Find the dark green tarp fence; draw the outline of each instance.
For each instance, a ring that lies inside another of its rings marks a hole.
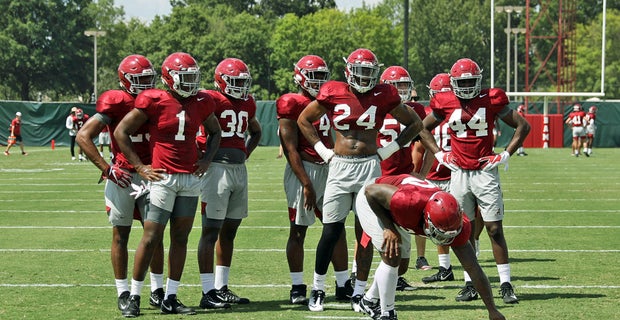
[[[91,115],[95,114],[95,108],[94,104],[64,103],[45,103],[14,101],[0,101],[0,144],[5,144],[9,134],[9,126],[17,111],[22,112],[22,136],[27,146],[49,146],[54,139],[56,146],[68,146],[70,142],[68,131],[65,127],[65,121],[72,107],[76,106],[83,109],[85,113]],[[594,105],[598,107],[597,120],[598,128],[594,143],[594,147],[620,147],[620,102],[586,102],[581,104],[586,111],[590,106]],[[257,101],[257,118],[261,124],[263,132],[260,145],[265,146],[279,146],[279,140],[277,135],[278,123],[276,117],[275,101]],[[502,133],[498,140],[498,146],[505,146],[512,135],[512,129],[507,127],[500,120],[500,129]],[[571,134],[569,126],[562,126],[563,146],[569,147],[571,143]],[[532,103],[529,107],[530,115],[536,113],[541,107]],[[573,107],[567,106],[562,109],[564,120]],[[534,138],[541,134],[542,128],[535,127],[532,131]],[[516,108],[519,103],[511,103],[511,108]],[[560,132],[551,132],[552,136]]]

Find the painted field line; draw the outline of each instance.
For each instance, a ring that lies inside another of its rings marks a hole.
[[[547,226],[512,226],[504,225],[503,228],[528,229],[536,228],[539,229],[620,229],[620,226],[559,226],[555,225]],[[0,226],[0,229],[110,229],[112,226]],[[259,229],[276,229],[289,228],[289,226],[245,226],[241,225],[238,229],[250,229],[254,230]],[[133,226],[132,229],[142,229],[142,226]],[[315,228],[319,229],[321,226],[310,226],[311,229]],[[194,226],[193,229],[201,229],[201,226]],[[352,226],[347,226],[348,228],[352,228]],[[72,213],[78,213],[77,211]]]
[[[35,248],[0,248],[0,253],[21,252],[45,252],[68,253],[91,252],[109,252],[111,249],[57,249]],[[620,249],[607,249],[603,250],[577,249],[525,249],[521,250],[517,249],[511,249],[510,252],[539,253],[619,253]],[[286,249],[268,248],[235,248],[235,251],[244,252],[286,252]],[[307,248],[303,251],[310,252],[315,252],[316,248]],[[197,252],[197,249],[187,249],[188,252]],[[489,249],[481,250],[481,252],[493,252]],[[135,249],[128,249],[129,252],[135,252]],[[349,249],[350,251],[354,249]]]

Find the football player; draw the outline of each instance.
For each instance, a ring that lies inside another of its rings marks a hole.
[[[380,78],[380,82],[390,84],[397,88],[401,98],[401,102],[406,105],[411,112],[415,112],[420,119],[425,118],[424,106],[412,100],[412,93],[414,90],[414,83],[408,71],[404,68],[400,66],[389,66],[382,74]],[[414,159],[412,154],[413,146],[422,144],[418,140],[407,144],[397,152],[388,158],[381,161],[382,175],[386,175],[409,174],[420,169],[422,163],[421,158]],[[383,125],[379,131],[377,144],[382,147],[387,146],[405,127],[399,123],[389,114],[385,118]],[[415,265],[416,269],[428,270],[432,268],[428,263],[425,257],[426,239],[423,237],[415,236],[415,240],[417,252],[417,257]],[[409,291],[415,289],[401,276],[407,271],[409,264],[409,258],[402,257],[400,269],[397,290],[402,291]],[[411,254],[403,252],[404,256]]]
[[[586,136],[585,121],[586,113],[582,109],[581,105],[577,103],[573,107],[573,111],[569,113],[565,123],[570,125],[572,129],[572,156],[579,157],[582,144],[585,140]]]
[[[7,147],[4,152],[5,155],[8,156],[10,155],[10,150],[12,146],[18,143],[21,150],[21,154],[25,156],[29,154],[24,150],[24,146],[23,141],[21,134],[21,128],[22,120],[21,122],[22,112],[16,112],[15,118],[11,122],[10,127],[10,131],[9,136],[7,142]]]
[[[383,176],[361,189],[356,199],[357,214],[364,231],[372,240],[373,246],[379,251],[382,260],[376,270],[373,283],[362,299],[361,304],[363,311],[374,319],[397,319],[395,307],[395,293],[401,256],[408,248],[403,238],[408,237],[409,233],[426,236],[437,245],[450,246],[467,272],[471,275],[475,288],[479,291],[491,319],[505,319],[495,306],[489,282],[475,256],[473,248],[468,241],[472,227],[467,217],[463,215],[458,203],[452,195],[425,181],[409,175],[404,174],[395,176]]]
[[[430,131],[446,120],[449,126],[448,131],[450,137],[451,151],[443,154],[445,163],[452,163],[450,193],[454,195],[471,222],[475,219],[476,206],[480,207],[481,216],[490,239],[500,279],[500,292],[505,303],[517,303],[518,301],[511,284],[508,250],[503,231],[504,206],[499,177],[498,166],[502,164],[507,166],[509,158],[523,142],[530,130],[530,126],[525,119],[508,107],[508,99],[504,91],[498,88],[481,89],[482,72],[477,63],[470,59],[464,58],[455,62],[450,71],[450,80],[453,91],[437,92],[430,101],[432,112],[424,120],[424,126]],[[499,154],[493,153],[493,130],[495,121],[498,117],[508,125],[516,129],[512,138],[504,151]],[[456,301],[469,301],[477,299],[478,295],[469,274],[465,271],[465,286],[456,297]]]
[[[314,55],[306,55],[298,60],[294,67],[294,81],[299,87],[299,93],[288,93],[283,95],[276,100],[276,107],[279,126],[279,135],[283,152],[287,162],[284,173],[284,186],[288,207],[290,229],[286,247],[288,264],[292,283],[289,300],[292,304],[307,304],[307,286],[303,283],[304,243],[308,227],[314,224],[317,218],[321,220],[325,186],[328,170],[328,165],[317,153],[313,147],[300,132],[297,124],[297,120],[300,114],[309,103],[314,100],[320,88],[330,77],[330,71],[326,62],[321,57]],[[331,260],[336,278],[336,299],[347,300],[346,290],[351,286],[348,276],[346,232],[343,231],[334,249]],[[329,119],[326,114],[312,124],[319,133],[320,140],[328,148],[333,148],[333,141]]]
[[[586,131],[586,139],[584,145],[584,154],[588,157],[591,155],[593,142],[596,130],[596,123],[595,123],[597,108],[596,106],[591,106],[589,109],[585,119]]]
[[[85,154],[101,172],[101,178],[106,180],[104,191],[107,215],[112,227],[112,238],[111,257],[118,297],[118,307],[124,316],[131,315],[131,310],[128,310],[128,301],[130,294],[127,277],[128,253],[127,245],[129,238],[134,217],[134,211],[138,211],[136,218],[142,223],[148,203],[147,197],[143,195],[136,199],[132,194],[135,190],[128,185],[140,186],[144,183],[143,179],[120,151],[116,142],[112,143],[113,163],[109,164],[96,149],[93,139],[107,127],[113,132],[123,117],[134,108],[135,98],[141,91],[154,88],[156,76],[155,69],[147,58],[141,55],[134,54],[126,57],[120,62],[117,72],[121,90],[109,90],[100,95],[96,103],[96,114],[77,132],[76,141]],[[149,304],[159,307],[164,296],[163,285],[163,264],[164,254],[161,240],[156,246],[151,264],[151,293]],[[142,127],[133,134],[134,148],[138,156],[146,164],[151,163],[151,155],[146,127]]]
[[[248,216],[248,177],[245,163],[259,143],[262,131],[259,123],[256,118],[256,103],[249,93],[252,79],[248,66],[240,59],[226,58],[216,66],[214,78],[216,90],[203,91],[215,101],[216,107],[214,113],[222,130],[222,137],[218,148],[201,184],[201,202],[202,230],[198,246],[198,262],[202,287],[201,308],[227,308],[230,303],[247,304],[251,300],[237,296],[228,286],[229,274],[232,260],[235,237],[242,220]],[[204,137],[200,136],[201,151],[206,152],[202,143]],[[217,258],[214,271],[214,252]]]
[[[327,270],[334,248],[344,228],[346,218],[351,210],[355,211],[354,198],[364,184],[381,175],[380,161],[389,157],[413,139],[422,129],[420,118],[410,113],[402,103],[398,91],[394,86],[386,84],[378,84],[380,65],[374,53],[367,49],[361,48],[353,51],[345,60],[346,64],[345,73],[346,82],[330,81],[322,85],[316,98],[300,114],[297,123],[304,136],[323,160],[329,163],[329,171],[326,185],[323,208],[323,229],[317,248],[313,286],[308,305],[310,311],[322,311],[325,297],[325,283]],[[388,113],[406,127],[388,146],[379,148],[376,143],[378,131]],[[356,238],[358,246],[356,257],[359,279],[361,270],[369,270],[373,251],[368,242],[360,243],[363,231],[356,220]],[[334,148],[328,148],[320,139],[319,133],[313,125],[325,115],[329,115],[336,136]],[[432,140],[430,133],[426,132],[426,139]],[[365,282],[356,285],[365,286]]]
[[[417,172],[426,177],[426,180],[430,182],[444,191],[449,192],[450,188],[450,183],[451,171],[448,167],[440,165],[438,160],[426,153],[423,145],[416,143],[413,150],[414,158],[423,158],[422,165]],[[429,283],[439,281],[454,281],[454,275],[452,269],[449,250],[450,246],[445,246],[437,245],[439,267],[438,272],[430,276],[421,278],[424,283]],[[437,92],[451,91],[450,76],[448,73],[439,73],[433,77],[428,86],[429,90],[429,97],[432,98]],[[450,152],[450,138],[447,133],[448,123],[444,121],[430,132],[432,134],[438,146],[445,152]],[[433,111],[429,107],[425,107],[425,116]]]
[[[140,315],[140,294],[148,265],[153,255],[155,245],[162,241],[167,223],[170,221],[170,243],[168,265],[168,277],[164,299],[161,303],[161,312],[165,314],[195,314],[195,310],[186,306],[176,297],[186,258],[187,243],[192,227],[200,193],[200,178],[207,170],[220,142],[221,136],[220,126],[214,114],[215,104],[212,98],[207,94],[198,90],[200,85],[200,69],[195,59],[189,53],[177,52],[167,56],[162,65],[162,81],[168,90],[152,89],[143,91],[136,97],[135,106],[120,122],[114,132],[114,136],[121,150],[129,162],[144,179],[150,181],[150,197],[149,212],[144,222],[144,233],[136,251],[129,303],[130,316],[134,317]],[[135,149],[132,137],[143,125],[147,126],[152,152],[152,164],[143,163]],[[208,133],[207,150],[200,158],[196,146],[196,136],[201,123]]]

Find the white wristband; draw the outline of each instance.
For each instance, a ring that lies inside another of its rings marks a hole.
[[[384,147],[383,147],[377,149],[377,153],[382,160],[384,160],[388,158],[393,154],[400,149],[400,145],[394,140]]]
[[[327,163],[334,155],[334,153],[332,149],[328,149],[323,143],[322,141],[318,141],[318,142],[314,144],[314,148],[319,156]]]

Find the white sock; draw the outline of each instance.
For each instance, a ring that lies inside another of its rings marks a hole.
[[[395,301],[395,295],[398,276],[398,267],[392,267],[388,265],[382,261],[377,268],[375,274],[375,278],[377,282],[377,286],[379,290],[380,298],[381,309],[382,313],[389,311],[394,309]]]
[[[230,267],[226,266],[224,266],[216,265],[215,272],[215,288],[220,289],[224,286],[228,284],[229,275],[230,269]]]
[[[351,266],[352,266],[351,268],[351,272],[354,273],[356,273],[357,269],[357,264],[355,259],[353,259]]]
[[[315,272],[314,274],[313,281],[313,290],[320,290],[324,291],[325,289],[325,284],[326,274],[322,275],[320,275]]]
[[[376,276],[373,280],[373,281],[367,292],[364,294],[364,298],[366,298],[366,299],[374,302],[378,301],[380,297],[379,292],[379,290],[377,285]]]
[[[214,274],[212,273],[200,273],[200,278],[201,282],[202,290],[203,293],[207,293],[211,290],[215,289],[214,282]]]
[[[472,282],[472,280],[468,273],[465,270],[464,273],[464,278],[465,282]]]
[[[301,272],[290,272],[291,279],[292,281],[292,285],[299,285],[303,284],[303,271]]]
[[[499,275],[500,280],[500,284],[507,282],[511,282],[511,278],[510,265],[508,264],[499,264],[498,263],[497,268]]]
[[[169,278],[167,279],[166,288],[166,292],[164,298],[164,300],[169,299],[167,298],[171,295],[176,295],[178,291],[178,288],[180,284],[180,282]]]
[[[450,267],[451,263],[450,259],[450,255],[449,253],[447,254],[439,254],[438,257],[439,265],[444,268],[447,269]]]
[[[343,287],[348,279],[349,279],[349,271],[347,270],[343,270],[345,271],[336,271],[334,272],[336,279],[336,283],[338,287]]]
[[[120,296],[122,292],[129,291],[129,288],[128,281],[125,277],[125,279],[115,279],[115,282],[117,291],[117,295]]]
[[[365,291],[365,286],[366,288],[367,281],[356,280],[355,283],[354,292],[351,294],[354,296],[360,294],[358,295],[363,295]]]
[[[138,281],[134,279],[132,279],[131,283],[131,287],[130,294],[132,295],[136,295],[140,296],[141,292],[144,282],[142,281]]]
[[[150,275],[150,280],[151,292],[155,291],[156,289],[163,288],[163,274],[155,274],[151,272]]]

